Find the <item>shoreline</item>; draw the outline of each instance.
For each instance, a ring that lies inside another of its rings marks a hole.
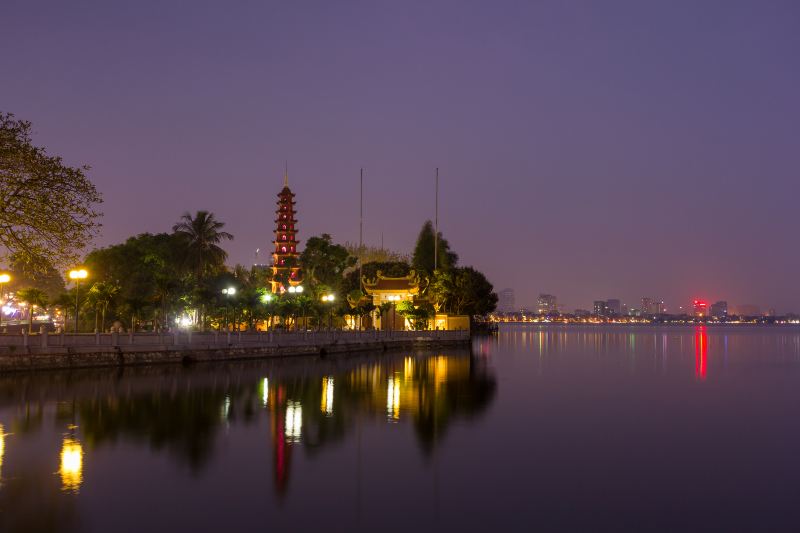
[[[0,356],[0,373],[5,373],[102,367],[118,367],[172,364],[190,364],[198,362],[220,362],[304,356],[321,356],[354,352],[383,352],[407,349],[434,349],[444,347],[469,345],[472,336],[465,335],[456,338],[418,337],[374,339],[334,339],[329,341],[300,344],[284,344],[274,343],[251,346],[242,345],[216,346],[165,345],[157,346],[128,345],[124,346],[93,346],[52,348],[45,353],[34,353],[29,350],[22,353],[5,353]]]

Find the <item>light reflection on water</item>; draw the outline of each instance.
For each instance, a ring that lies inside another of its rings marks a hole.
[[[529,325],[504,327],[496,337],[476,338],[472,350],[425,354],[379,354],[319,359],[307,358],[208,366],[94,370],[0,377],[0,531],[231,530],[277,528],[356,530],[528,530],[636,530],[781,529],[800,524],[800,512],[794,504],[794,487],[800,480],[800,464],[794,459],[800,440],[794,413],[800,400],[800,328],[567,327]]]

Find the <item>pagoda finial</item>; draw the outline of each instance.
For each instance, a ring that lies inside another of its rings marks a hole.
[[[288,161],[289,160],[285,161],[284,184],[284,187],[288,187]]]

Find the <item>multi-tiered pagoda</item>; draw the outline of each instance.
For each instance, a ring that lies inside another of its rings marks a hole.
[[[282,293],[290,287],[299,285],[302,281],[299,264],[299,254],[297,250],[299,242],[296,238],[297,231],[296,227],[294,194],[288,186],[288,172],[284,177],[284,186],[278,195],[276,225],[274,245],[272,256],[272,271],[271,288],[273,293]]]

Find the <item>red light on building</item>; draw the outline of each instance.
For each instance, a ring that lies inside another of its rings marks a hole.
[[[697,300],[697,298],[694,302],[694,315],[698,317],[703,317],[708,316],[708,305],[706,301],[702,300]]]

